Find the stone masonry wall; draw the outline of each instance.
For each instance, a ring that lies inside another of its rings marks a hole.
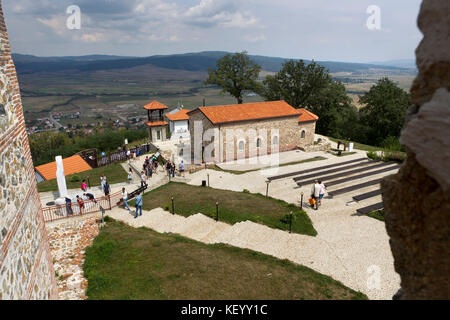
[[[396,271],[400,274],[402,288],[395,298],[408,299],[450,299],[450,92],[450,2],[439,0],[425,0],[422,4],[418,22],[419,27],[424,37],[416,52],[419,73],[411,90],[413,106],[409,110],[400,141],[406,146],[408,156],[398,173],[385,179],[382,185],[386,225],[394,258]]]
[[[33,165],[23,115],[19,86],[14,64],[11,57],[9,42],[0,0],[0,161],[0,299],[53,299],[57,297],[52,258],[50,254],[48,240],[35,178]]]

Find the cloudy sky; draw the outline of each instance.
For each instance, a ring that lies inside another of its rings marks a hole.
[[[245,50],[252,54],[292,58],[357,62],[381,61],[414,58],[414,51],[422,37],[416,23],[421,1],[417,0],[128,0],[2,0],[3,8],[13,52],[43,56],[59,56],[97,54],[106,54],[138,56],[220,50],[235,52]],[[72,30],[67,27],[67,21],[70,16],[66,11],[70,5],[78,5],[81,11],[81,28]],[[371,30],[366,26],[371,13],[367,13],[368,7],[374,5],[380,8],[380,29]]]

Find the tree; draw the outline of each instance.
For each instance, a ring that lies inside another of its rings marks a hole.
[[[320,91],[328,86],[332,80],[330,76],[323,66],[318,65],[313,61],[309,64],[305,64],[303,60],[296,61],[291,60],[283,64],[281,71],[274,76],[268,76],[263,82],[265,86],[264,94],[266,101],[284,100],[292,106],[296,108],[307,107],[312,107],[312,103],[317,96],[320,95]]]
[[[241,53],[237,53],[233,55],[229,54],[218,60],[216,64],[217,70],[209,69],[209,75],[204,84],[211,84],[221,86],[224,93],[228,93],[237,99],[238,105],[243,103],[242,91],[247,90],[259,93],[262,91],[262,85],[257,81],[262,67],[252,61],[251,60],[245,51]]]
[[[383,144],[383,141],[389,138],[391,140],[399,137],[404,123],[407,109],[410,104],[410,95],[400,88],[393,82],[387,78],[382,78],[370,90],[360,98],[360,103],[365,105],[360,110],[362,124],[368,127],[367,143],[379,146]]]
[[[362,135],[363,133],[358,123],[358,112],[356,107],[352,105],[352,101],[345,91],[345,87],[341,82],[335,81],[331,81],[328,85],[310,98],[310,105],[309,110],[319,116],[319,119],[316,126],[317,133],[336,138],[343,139],[354,139]]]

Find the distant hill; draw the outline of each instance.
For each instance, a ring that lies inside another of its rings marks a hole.
[[[93,55],[74,57],[69,56],[65,57],[38,57],[30,55],[14,54],[13,55],[17,70],[19,74],[29,74],[41,72],[49,72],[72,71],[83,72],[119,69],[126,69],[148,65],[168,69],[205,72],[210,68],[215,68],[217,60],[223,57],[228,52],[216,51],[168,55],[158,55],[147,57],[129,57],[105,55]],[[370,70],[390,70],[402,72],[407,72],[409,69],[390,65],[354,63],[327,61],[315,61],[322,65],[332,73],[341,72],[364,72]],[[262,66],[263,70],[271,72],[277,72],[281,69],[282,64],[289,60],[284,58],[250,55],[251,59]],[[310,63],[309,59],[304,62]]]
[[[372,62],[373,64],[380,65],[388,66],[392,67],[392,66],[396,67],[405,68],[416,68],[416,61],[413,59],[396,59],[398,60],[393,60],[378,62]]]

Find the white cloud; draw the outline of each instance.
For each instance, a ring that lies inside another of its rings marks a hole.
[[[260,34],[258,35],[246,35],[242,38],[245,38],[243,39],[249,42],[259,42],[266,41],[267,39],[267,38],[264,34]]]
[[[199,4],[188,9],[184,15],[184,19],[185,23],[201,27],[212,27],[216,26],[225,27],[236,27],[241,28],[257,24],[257,20],[250,12],[241,12],[239,9],[239,1],[235,0],[202,0]]]

